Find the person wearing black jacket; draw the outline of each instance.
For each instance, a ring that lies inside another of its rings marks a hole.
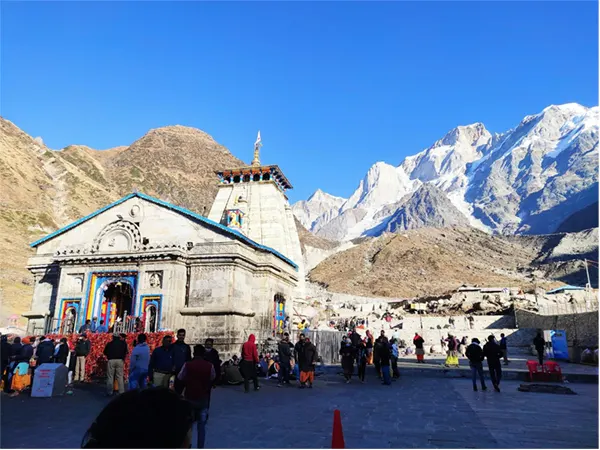
[[[353,328],[351,333],[350,336],[350,341],[353,347],[354,347],[356,360],[358,366],[360,362],[358,357],[359,353],[359,348],[361,347],[361,343],[362,341],[361,336],[357,333],[356,328]]]
[[[61,364],[66,365],[69,352],[69,349],[66,338],[61,338],[60,341],[60,345],[59,343],[58,349],[54,358],[55,362]]]
[[[546,343],[543,337],[541,332],[538,332],[536,336],[533,341],[533,343],[537,352],[538,356],[538,360],[540,365],[543,365],[544,356]]]
[[[279,362],[280,366],[279,373],[278,387],[280,387],[284,384],[290,385],[291,360],[292,356],[293,347],[289,340],[289,333],[285,332],[283,339],[279,342],[278,347]]]
[[[488,338],[488,342],[484,345],[483,350],[484,355],[487,359],[490,376],[494,389],[498,392],[500,392],[499,386],[502,374],[500,359],[503,355],[502,349],[500,347],[496,342],[494,336],[490,335]]]
[[[156,387],[164,387],[168,389],[171,377],[174,373],[174,362],[172,344],[172,336],[167,335],[163,337],[162,346],[154,349],[151,355],[148,371],[149,371],[149,381]]]
[[[214,340],[211,338],[206,338],[204,348],[205,348],[204,359],[212,363],[215,370],[216,377],[213,381],[213,386],[220,383],[221,377],[221,366],[222,362],[220,358],[219,352],[214,348]]]
[[[391,385],[390,363],[391,353],[389,343],[387,339],[383,334],[378,339],[379,343],[378,352],[378,361],[379,363],[384,385]]]
[[[113,340],[105,346],[104,353],[108,361],[107,366],[107,395],[110,396],[113,394],[115,376],[117,380],[119,394],[124,393],[124,379],[123,375],[124,369],[124,361],[128,352],[127,344],[122,340],[119,334],[113,334]]]
[[[472,374],[473,390],[477,392],[477,383],[476,385],[477,376],[478,374],[481,382],[481,387],[483,391],[487,390],[485,383],[483,368],[483,364],[484,356],[483,350],[480,345],[480,341],[476,338],[473,338],[471,344],[467,347],[466,351],[466,355],[469,360],[469,364],[471,368]]]
[[[185,343],[186,331],[185,329],[179,329],[176,334],[176,342],[172,345],[173,356],[173,360],[175,375],[178,375],[185,363],[191,361],[192,359],[191,349],[189,345]],[[182,394],[185,386],[183,382],[176,376],[174,382],[174,390],[180,395]]]
[[[85,382],[85,373],[86,357],[90,354],[91,345],[88,339],[86,334],[79,335],[79,337],[77,342],[75,346],[75,357],[74,382]]]
[[[44,337],[41,337],[38,345],[36,351],[37,362],[36,363],[36,368],[43,364],[52,362],[54,354],[54,346],[51,340]]]
[[[354,361],[356,358],[356,350],[348,336],[344,336],[339,353],[341,356],[341,363],[346,383],[350,383],[354,368]]]

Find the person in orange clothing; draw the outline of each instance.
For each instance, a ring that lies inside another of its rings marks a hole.
[[[368,329],[366,332],[366,339],[365,343],[366,345],[367,365],[372,365],[373,363],[373,356],[374,338],[370,331]]]
[[[315,367],[318,359],[316,346],[311,343],[309,338],[306,338],[299,357],[300,379],[300,388],[304,388],[308,385],[309,389],[313,387],[315,371]]]

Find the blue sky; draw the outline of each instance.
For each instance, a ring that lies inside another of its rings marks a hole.
[[[399,165],[403,158],[427,147],[457,125],[482,122],[492,131],[503,131],[516,125],[526,115],[538,112],[550,104],[577,102],[589,106],[598,105],[598,18],[596,2],[423,2],[239,3],[85,2],[2,2],[1,94],[0,114],[33,136],[41,136],[52,149],[80,143],[99,149],[130,144],[151,128],[176,124],[202,128],[244,161],[250,162],[257,129],[263,136],[262,162],[279,164],[295,187],[290,193],[291,202],[308,197],[316,188],[347,197],[376,160]]]

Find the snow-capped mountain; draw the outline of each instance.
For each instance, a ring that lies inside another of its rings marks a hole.
[[[308,200],[295,203],[292,208],[295,215],[305,228],[309,229],[309,230],[313,228],[313,223],[324,214],[326,217],[326,222],[332,219],[326,214],[333,211],[337,211],[346,200],[344,198],[333,196],[324,192],[319,188]]]
[[[440,197],[445,195],[455,208],[463,214],[470,225],[490,232],[535,234],[553,232],[568,217],[598,200],[598,161],[599,107],[588,108],[574,103],[547,107],[541,113],[525,117],[515,128],[500,134],[492,134],[480,123],[455,128],[430,147],[413,156],[409,156],[397,167],[381,162],[373,165],[350,198],[345,200],[321,192],[318,197],[325,199],[320,206],[318,199],[295,203],[294,212],[309,230],[329,239],[346,240],[360,236],[378,234],[393,227],[392,216],[402,217],[402,222],[430,226],[444,222],[439,216],[431,222],[427,217],[408,217],[407,215],[422,215],[426,210],[432,218],[432,208],[449,205]],[[405,205],[409,198],[425,182],[440,190],[422,199],[427,205],[407,209]],[[461,223],[454,215],[450,222]],[[307,212],[306,206],[309,202],[312,215]]]

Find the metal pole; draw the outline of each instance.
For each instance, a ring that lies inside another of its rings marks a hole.
[[[589,292],[590,287],[591,289],[591,284],[589,272],[587,261],[587,259],[584,259],[584,263],[586,272],[587,280],[586,290]]]

